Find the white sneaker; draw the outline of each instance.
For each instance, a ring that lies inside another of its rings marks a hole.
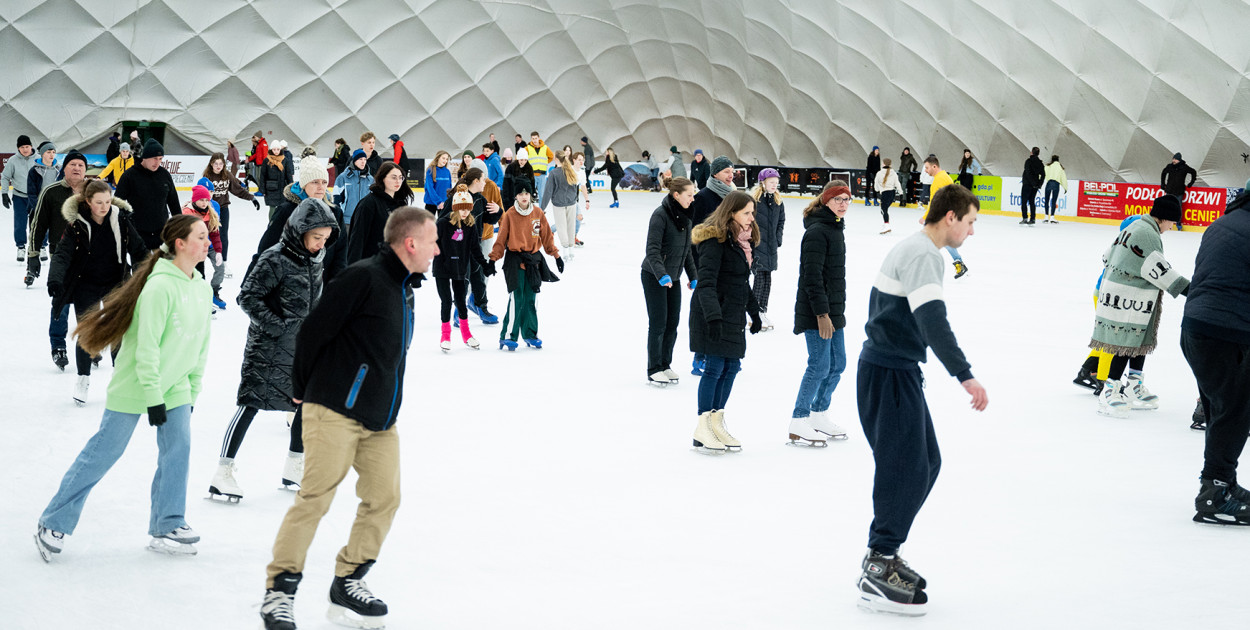
[[[666,375],[665,371],[658,371],[648,375],[648,384],[658,387],[665,387],[672,384],[672,380]]]
[[[1130,375],[1124,388],[1124,395],[1131,410],[1154,410],[1159,408],[1157,395],[1152,394],[1146,387],[1140,376],[1136,375]]]
[[[1108,379],[1105,384],[1102,392],[1099,396],[1097,413],[1101,415],[1118,418],[1127,418],[1129,414],[1129,404],[1123,393],[1124,388],[1121,382]]]
[[[827,411],[821,412],[812,411],[809,421],[812,427],[817,431],[835,439],[847,439],[846,431],[838,425],[830,420],[829,416]]]
[[[74,401],[77,406],[82,407],[86,405],[90,377],[85,375],[79,375],[75,386]]]
[[[220,458],[217,470],[210,483],[209,493],[211,498],[224,497],[230,502],[238,502],[243,496],[243,492],[235,480],[234,473],[236,469],[233,458]]]
[[[828,436],[815,430],[811,425],[810,418],[795,417],[791,419],[789,426],[789,439],[791,444],[805,445],[810,446],[826,446]]]
[[[302,487],[302,478],[304,470],[304,454],[289,452],[285,462],[282,481],[283,485],[288,488],[293,485],[297,487]]]
[[[773,330],[774,326],[773,324],[765,312],[761,312],[760,316],[762,324],[761,330],[766,331]]]
[[[671,383],[675,385],[679,383],[680,375],[670,368],[664,370],[664,375],[668,378]]]

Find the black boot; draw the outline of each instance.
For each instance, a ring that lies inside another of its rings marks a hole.
[[[375,561],[371,560],[358,566],[352,574],[346,577],[335,576],[329,594],[331,605],[329,615],[332,621],[337,617],[345,617],[343,608],[361,617],[369,618],[373,622],[381,622],[388,612],[388,607],[383,601],[373,596],[363,578]]]
[[[267,589],[260,612],[264,625],[265,630],[297,630],[293,610],[294,598],[297,588],[302,577],[301,573],[290,573],[284,572],[274,577],[274,588]]]

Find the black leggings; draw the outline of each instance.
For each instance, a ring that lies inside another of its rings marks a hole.
[[[459,311],[460,318],[468,318],[466,303],[466,281],[462,278],[452,278],[442,277],[435,279],[437,291],[441,301],[441,322],[448,323],[451,319],[451,311],[454,297],[454,305]]]
[[[1127,366],[1134,370],[1141,371],[1144,366],[1145,355],[1132,357],[1117,355],[1112,358],[1108,375],[1108,380],[1117,381],[1121,379]]]
[[[619,177],[612,176],[610,179],[610,187],[613,198],[614,201],[618,201],[617,191],[616,189],[618,185],[621,180]]]
[[[889,207],[895,202],[895,190],[892,189],[880,192],[881,213],[885,224],[890,223],[889,212]]]
[[[238,451],[249,427],[259,410],[250,406],[240,406],[227,429],[222,446],[221,457],[234,459]],[[296,409],[293,421],[290,428],[289,451],[296,453],[304,453],[304,448],[302,438],[302,405]]]

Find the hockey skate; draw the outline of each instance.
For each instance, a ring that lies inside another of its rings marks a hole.
[[[1096,377],[1096,375],[1084,367],[1080,367],[1078,374],[1073,380],[1073,383],[1081,387],[1087,388],[1093,391],[1096,396],[1100,393],[1103,387],[1103,382]]]
[[[660,388],[664,388],[671,384],[671,379],[668,378],[664,371],[658,371],[648,375],[648,384]]]
[[[868,555],[862,563],[863,571],[858,583],[858,588],[860,599],[858,607],[866,611],[913,617],[926,615],[927,594],[918,587],[916,582],[907,579],[901,569],[904,564],[898,556],[884,556],[870,550]]]
[[[1197,431],[1205,431],[1207,426],[1207,418],[1200,399],[1199,398],[1192,416],[1191,429]]]
[[[302,574],[298,573],[294,574],[283,572],[274,577],[274,587],[266,590],[260,612],[265,630],[296,630],[294,611],[294,599]]]
[[[969,270],[967,265],[961,260],[957,260],[953,262],[955,270],[955,279],[958,279],[962,277],[967,274]]]
[[[282,489],[294,491],[299,490],[302,486],[302,478],[304,471],[304,453],[289,453],[284,464],[283,476],[281,482],[283,487]]]
[[[25,262],[25,247],[17,247],[16,262],[21,263]]]
[[[83,407],[86,405],[90,377],[85,375],[78,375],[75,388],[75,392],[73,396],[76,406]]]
[[[1250,526],[1250,505],[1235,495],[1240,494],[1245,497],[1244,491],[1236,494],[1229,484],[1219,480],[1201,479],[1200,491],[1195,500],[1196,513],[1192,521],[1199,523],[1238,526]]]
[[[1158,397],[1150,392],[1144,384],[1140,376],[1134,374],[1128,376],[1127,382],[1124,387],[1124,395],[1127,400],[1129,408],[1133,410],[1155,410],[1159,408]]]
[[[184,526],[162,536],[153,536],[148,545],[148,549],[155,552],[178,556],[193,556],[197,554],[197,550],[194,544],[200,541],[200,536],[188,526]]]
[[[232,503],[238,503],[243,496],[243,491],[238,485],[234,477],[235,467],[233,458],[221,458],[216,472],[211,480],[207,499]]]
[[[828,415],[828,411],[812,411],[809,421],[811,426],[817,431],[826,435],[835,440],[844,440],[848,439],[847,433],[838,425],[830,420]]]
[[[349,577],[335,577],[329,592],[330,606],[327,612],[327,619],[336,624],[356,628],[379,629],[385,628],[385,622],[388,611],[387,605],[372,594],[363,578],[375,561],[370,560],[358,566]]]
[[[724,445],[728,452],[737,452],[741,450],[741,443],[728,432],[724,422],[724,410],[713,410],[709,416],[708,425],[718,441]]]
[[[726,446],[721,442],[717,438],[710,427],[710,418],[713,412],[710,411],[700,414],[697,427],[694,433],[693,442],[694,449],[698,452],[706,454],[721,454],[726,452]]]
[[[52,359],[59,370],[63,372],[68,364],[68,360],[66,348],[62,347],[53,348],[51,352]]]
[[[672,385],[678,385],[680,376],[674,371],[670,368],[666,368],[664,371],[665,376],[667,377]]]
[[[793,445],[815,447],[827,447],[827,436],[815,430],[811,425],[809,418],[796,417],[791,419],[789,427],[789,444]]]
[[[45,562],[50,562],[52,555],[61,553],[63,547],[65,534],[39,526],[34,536],[35,543],[42,558]]]
[[[1118,418],[1127,418],[1129,414],[1129,403],[1122,392],[1123,388],[1120,382],[1109,379],[1099,397],[1097,413],[1100,415]]]

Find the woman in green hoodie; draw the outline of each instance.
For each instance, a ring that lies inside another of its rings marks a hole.
[[[209,346],[211,289],[194,268],[206,258],[209,246],[208,232],[201,218],[189,214],[171,217],[162,230],[162,243],[123,285],[109,294],[100,308],[82,317],[75,332],[80,346],[90,355],[98,355],[106,346],[120,347],[111,381],[101,425],[64,476],[59,489],[40,518],[34,541],[45,562],[61,551],[65,535],[73,534],[88,494],[122,455],[141,415],[146,413],[150,424],[156,428],[159,451],[157,469],[152,483],[149,549],[163,553],[193,555],[199,536],[188,526],[184,516],[190,443],[189,419],[201,386]]]

